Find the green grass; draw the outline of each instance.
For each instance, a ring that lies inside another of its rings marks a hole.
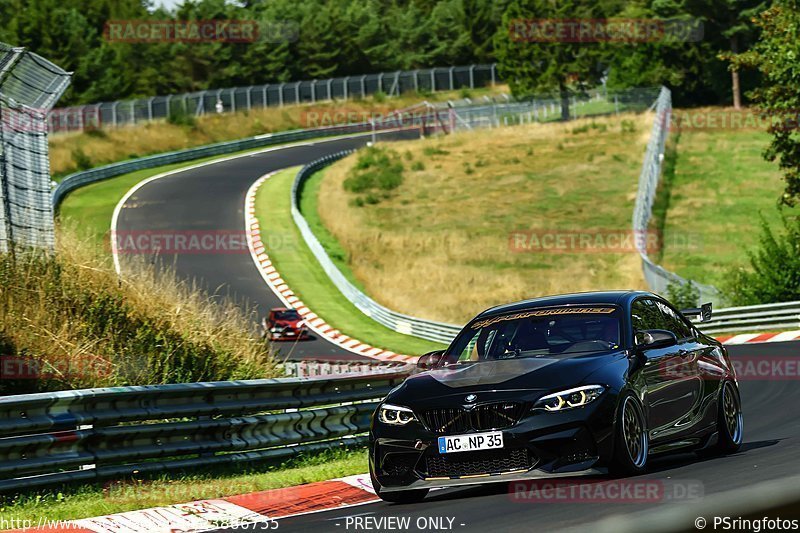
[[[266,181],[259,189],[256,200],[256,211],[265,243],[280,243],[275,246],[269,246],[267,251],[275,267],[289,286],[304,303],[333,327],[352,337],[381,348],[404,354],[420,354],[444,347],[438,344],[395,332],[378,324],[347,301],[333,284],[304,242],[291,217],[290,208],[290,197],[292,184],[298,168],[282,170]],[[307,188],[305,196],[317,197]],[[308,198],[305,202],[306,213],[310,208]],[[313,180],[309,187],[319,187]],[[314,221],[316,228],[320,226],[319,221]],[[331,236],[327,235],[329,247]],[[339,267],[343,264],[339,257]]]
[[[301,212],[306,219],[310,228],[333,262],[349,281],[363,292],[365,289],[362,284],[353,274],[348,265],[349,254],[321,221],[318,210],[319,202],[319,192],[326,168],[313,174],[305,183],[301,191],[299,205]]]
[[[28,492],[0,499],[0,520],[31,520],[35,525],[41,516],[53,520],[64,520],[91,517],[203,499],[210,499],[292,486],[362,473],[368,469],[367,451],[364,447],[347,450],[335,450],[296,458],[279,465],[266,465],[247,470],[230,467],[213,469],[204,472],[187,475],[174,474],[136,480],[68,487],[57,490],[42,490]]]
[[[261,147],[223,155],[216,155],[189,161],[140,170],[81,187],[68,195],[59,207],[59,220],[68,223],[75,229],[79,236],[93,241],[100,245],[105,245],[115,207],[128,191],[138,183],[158,174],[211,161],[259,152],[271,147]],[[338,135],[326,139],[337,139]]]
[[[768,134],[758,131],[740,129],[735,130],[683,131],[676,139],[666,157],[665,173],[656,204],[655,215],[656,226],[663,227],[664,250],[659,259],[664,267],[690,279],[722,287],[731,268],[737,265],[747,265],[747,252],[757,245],[760,232],[760,213],[772,224],[780,222],[776,205],[784,186],[776,164],[765,161],[761,154],[768,142]]]

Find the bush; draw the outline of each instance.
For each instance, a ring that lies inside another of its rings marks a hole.
[[[195,116],[189,113],[184,106],[179,104],[171,107],[166,121],[170,124],[178,126],[184,126],[194,128],[198,125]]]
[[[781,211],[783,233],[776,235],[762,216],[762,231],[758,249],[749,253],[750,269],[740,268],[734,269],[730,272],[728,284],[725,288],[732,305],[752,305],[800,300],[800,216],[795,215],[791,216]]]
[[[675,306],[679,309],[694,308],[699,305],[700,293],[693,283],[690,281],[684,284],[677,282],[670,282],[667,288],[667,299]]]
[[[79,171],[90,169],[93,165],[91,158],[79,147],[72,150],[72,158],[76,168]]]
[[[381,191],[388,192],[400,186],[403,181],[404,166],[398,153],[392,150],[374,146],[370,146],[359,152],[357,161],[350,174],[343,183],[344,189],[355,194],[369,193],[364,200],[371,205],[377,203],[381,200],[374,192]],[[357,201],[356,205],[364,205]]]

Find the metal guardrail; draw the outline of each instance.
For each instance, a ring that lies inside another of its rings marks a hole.
[[[461,329],[461,326],[422,319],[403,314],[389,309],[375,301],[361,291],[347,279],[331,260],[324,248],[313,233],[299,209],[299,195],[306,180],[318,170],[350,154],[353,150],[339,152],[316,160],[304,166],[297,174],[292,188],[291,211],[292,217],[305,242],[333,283],[345,297],[363,313],[382,325],[397,332],[445,344],[449,343]]]
[[[408,363],[375,360],[355,361],[340,361],[310,360],[306,359],[301,361],[284,361],[282,365],[287,376],[301,378],[305,377],[338,376],[349,374],[382,374],[404,370],[412,368]]]
[[[715,334],[729,332],[742,332],[800,330],[800,301],[738,307],[732,307],[714,310],[711,321],[702,324],[695,322],[701,330],[708,334]]]
[[[710,301],[717,305],[721,303],[720,291],[715,287],[688,280],[654,263],[649,257],[647,251],[650,219],[661,175],[672,110],[671,93],[666,87],[662,87],[654,106],[656,114],[644,160],[632,220],[635,243],[641,257],[644,277],[651,290],[657,293],[666,295],[671,284],[682,286],[691,283],[699,292],[702,303]]]
[[[240,140],[224,142],[183,150],[173,151],[111,164],[71,174],[64,178],[52,192],[52,205],[55,210],[69,193],[83,186],[134,171],[193,160],[211,156],[229,154],[237,152],[291,142],[323,137],[356,133],[361,133],[372,130],[372,125],[364,123],[311,129],[303,129],[255,136]]]
[[[0,483],[0,492],[143,473],[186,469],[218,464],[236,463],[286,457],[302,452],[362,441],[357,436],[368,430],[370,417],[378,401],[410,374],[406,368],[391,373],[342,376],[335,378],[292,378],[104,388],[0,397]]]

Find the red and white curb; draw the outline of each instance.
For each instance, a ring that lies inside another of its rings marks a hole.
[[[800,339],[800,330],[792,331],[778,333],[763,333],[741,334],[733,336],[727,336],[717,337],[717,340],[726,345],[736,345],[750,343],[761,343],[784,342],[796,340]]]
[[[384,361],[407,362],[414,362],[416,357],[400,354],[374,347],[343,334],[331,326],[323,319],[309,309],[294,293],[282,278],[273,265],[261,237],[260,226],[255,211],[255,202],[257,191],[263,183],[278,171],[274,171],[263,176],[253,183],[246,194],[244,210],[248,245],[252,258],[262,277],[269,287],[286,306],[295,308],[304,319],[311,330],[330,342],[356,354]]]
[[[16,529],[11,532],[36,531],[76,531],[98,533],[189,533],[231,527],[243,528],[247,524],[269,522],[288,517],[355,506],[379,501],[372,487],[368,474],[360,474],[332,480],[217,499],[204,500],[90,518],[67,521],[57,524],[34,524],[24,529]],[[277,525],[271,525],[270,529],[276,529]]]

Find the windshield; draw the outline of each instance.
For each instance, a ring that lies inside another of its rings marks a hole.
[[[620,310],[616,305],[597,306],[566,306],[534,309],[476,320],[463,331],[447,351],[446,360],[448,364],[535,357],[550,357],[616,349],[620,346]]]
[[[300,317],[298,312],[294,310],[288,310],[286,311],[277,311],[274,316],[276,320],[291,321],[298,320]]]

